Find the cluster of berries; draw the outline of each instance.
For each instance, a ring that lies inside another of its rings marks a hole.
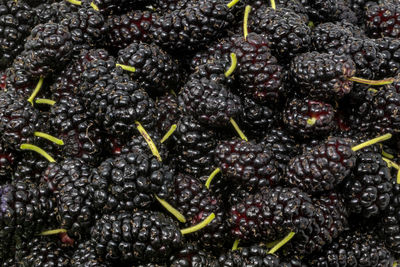
[[[315,266],[396,266],[400,252],[400,0],[115,0],[0,0],[0,238],[0,266],[159,266],[206,267],[281,266],[292,267]]]

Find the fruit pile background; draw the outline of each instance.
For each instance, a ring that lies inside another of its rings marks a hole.
[[[4,266],[227,266],[395,266],[400,253],[400,0],[395,0],[118,0],[0,0],[0,263]]]

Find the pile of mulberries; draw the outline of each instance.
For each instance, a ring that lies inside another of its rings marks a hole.
[[[211,267],[396,266],[400,251],[400,0],[239,0],[0,0],[0,239],[0,265],[5,267],[24,266],[66,266]]]

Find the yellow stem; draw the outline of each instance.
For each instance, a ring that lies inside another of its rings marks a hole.
[[[90,5],[94,10],[99,11],[99,9],[97,5],[93,2],[92,1]]]
[[[34,90],[29,98],[28,97],[28,102],[30,102],[33,107],[33,101],[39,92],[43,84],[44,79],[45,78],[41,77],[38,82]]]
[[[382,156],[389,159],[393,159],[395,157],[393,155],[388,153],[383,150],[382,151]]]
[[[272,254],[273,254],[280,248],[292,239],[295,234],[295,232],[290,232],[289,234],[278,243],[267,253]]]
[[[395,167],[393,168],[399,169],[399,166],[394,162],[388,159],[383,157],[382,159],[386,162],[389,168]]]
[[[230,53],[231,63],[231,64],[229,68],[225,73],[225,77],[228,77],[233,73],[237,66],[237,58],[235,53]]]
[[[53,158],[46,152],[42,149],[34,145],[30,144],[27,144],[25,143],[20,145],[20,149],[25,150],[30,150],[36,152],[44,157],[50,162],[55,162],[54,158]]]
[[[232,0],[231,2],[226,5],[228,6],[226,7],[231,8],[239,2],[239,0]]]
[[[162,199],[155,195],[155,197],[164,208],[177,218],[180,222],[185,223],[186,223],[186,219],[185,219],[184,215],[183,215],[166,201]]]
[[[39,98],[41,99],[36,99],[35,102],[37,104],[45,104],[53,106],[56,102],[56,101],[49,99],[45,99]]]
[[[75,5],[82,5],[82,2],[77,0],[65,0],[68,2]]]
[[[397,173],[397,177],[396,182],[398,184],[400,184],[400,168],[399,168]]]
[[[270,3],[271,1],[271,7],[275,10],[276,9],[276,5],[275,0],[271,0]]]
[[[177,127],[177,124],[173,124],[168,131],[163,137],[160,142],[161,143],[165,142],[169,137],[173,134]]]
[[[205,185],[208,190],[213,179],[221,170],[219,167],[215,169],[210,175],[207,180],[205,184]]]
[[[233,118],[230,118],[230,121],[234,128],[241,138],[242,139],[246,141],[248,141],[247,137],[246,137],[237,124]]]
[[[172,89],[171,88],[170,92],[172,95],[176,97],[177,96],[175,91]]]
[[[375,86],[382,85],[390,84],[394,82],[394,78],[390,78],[381,80],[370,80],[357,77],[349,77],[348,80],[359,83],[371,85],[377,85]]]
[[[317,118],[313,117],[309,119],[307,119],[307,124],[312,126],[313,125],[316,123],[316,119]]]
[[[124,70],[131,72],[135,72],[136,70],[136,68],[135,67],[121,64],[116,64],[116,67],[120,67]]]
[[[374,93],[377,93],[378,91],[378,90],[373,88],[369,88],[368,91],[370,91]]]
[[[215,218],[215,214],[213,213],[211,213],[207,218],[198,224],[181,230],[182,235],[183,235],[195,232],[200,230],[208,225]]]
[[[266,244],[267,249],[268,248],[272,248],[280,242],[280,240],[277,240],[270,242]]]
[[[34,132],[34,134],[35,136],[43,138],[48,140],[56,144],[61,146],[65,144],[64,143],[63,140],[57,138],[45,133],[41,132]]]
[[[372,145],[377,143],[380,142],[390,139],[392,136],[393,135],[389,133],[384,135],[383,135],[367,141],[353,147],[352,148],[353,151],[356,151]]]
[[[232,251],[234,251],[238,249],[238,244],[239,246],[240,239],[236,239],[233,244],[232,249]]]
[[[65,229],[53,229],[55,230],[50,230],[41,232],[39,235],[45,236],[46,235],[53,235],[61,233],[65,233],[68,231]]]
[[[248,32],[248,22],[249,14],[251,10],[251,6],[249,5],[248,4],[245,8],[243,24],[244,39],[247,40]]]
[[[143,137],[147,143],[149,147],[152,152],[153,155],[160,161],[162,161],[161,157],[156,146],[152,140],[151,138],[143,127],[140,123],[141,122],[135,121],[135,123],[137,126],[137,128],[140,133]]]

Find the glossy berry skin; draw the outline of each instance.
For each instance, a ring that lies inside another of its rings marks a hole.
[[[265,186],[273,186],[278,184],[281,177],[278,171],[277,162],[274,160],[272,151],[252,141],[248,142],[244,140],[235,139],[233,140],[221,142],[217,147],[215,151],[215,162],[219,168],[220,167],[223,174],[226,179],[234,183],[243,185],[247,187],[251,190],[256,190]]]
[[[301,54],[293,59],[291,63],[291,70],[293,79],[300,87],[302,93],[316,99],[322,100],[337,99],[341,98],[350,92],[354,83],[347,79],[355,75],[356,68],[354,63],[348,56],[342,55],[337,55],[325,53],[319,53],[314,51],[309,53]]]
[[[182,236],[180,231],[172,219],[159,212],[139,211],[134,213],[124,213],[105,215],[96,222],[91,232],[91,238],[95,244],[97,254],[111,261],[132,262],[161,262],[168,258],[174,249],[179,248],[182,242]]]
[[[0,92],[0,131],[2,134],[1,138],[4,143],[3,144],[13,150],[19,150],[21,143],[30,143],[33,139],[35,130],[39,129],[39,121],[40,123],[39,113],[27,100],[13,92],[4,92]]]
[[[182,94],[183,101],[185,105],[185,108],[189,114],[195,116],[199,122],[214,127],[222,127],[227,126],[230,122],[230,118],[235,118],[239,113],[241,109],[240,101],[239,97],[233,94],[225,85],[206,78],[198,79],[194,78],[189,80],[183,89]]]
[[[266,189],[259,193],[245,197],[242,201],[233,205],[230,211],[230,215],[228,221],[231,228],[232,235],[236,238],[253,241],[258,240],[264,240],[267,238],[270,240],[278,240],[282,238],[292,231],[297,233],[305,231],[309,228],[315,213],[315,207],[307,194],[296,188],[275,187],[275,188]]]
[[[394,258],[390,252],[382,243],[374,237],[365,233],[361,233],[357,231],[353,232],[350,231],[345,233],[337,240],[325,247],[325,248],[322,252],[312,256],[308,261],[309,264],[313,266],[368,266],[392,266]]]
[[[343,183],[343,196],[345,200],[345,203],[350,213],[358,214],[364,217],[368,218],[379,215],[382,212],[388,207],[390,201],[392,186],[392,178],[387,164],[379,153],[365,152],[358,155],[353,175],[347,178]]]
[[[291,159],[286,170],[285,182],[293,186],[296,186],[309,193],[315,193],[332,190],[350,174],[356,163],[356,156],[351,147],[351,142],[348,140],[340,138],[329,138],[326,142],[314,147],[309,151],[295,157]]]
[[[286,127],[289,131],[301,138],[306,138],[312,136],[322,136],[334,130],[336,125],[335,118],[335,109],[328,103],[321,101],[317,101],[310,99],[293,99],[288,103],[283,115],[283,120]]]
[[[178,69],[179,65],[177,60],[175,60],[167,53],[155,44],[148,44],[141,42],[133,42],[127,47],[118,52],[118,56],[117,63],[134,67],[136,72],[129,72],[132,79],[138,81],[140,86],[145,89],[148,93],[157,94],[168,92],[176,87],[180,78]]]
[[[271,44],[271,48],[280,58],[280,60],[285,61],[295,56],[296,54],[308,51],[311,41],[311,29],[306,24],[306,22],[302,16],[286,8],[272,9],[269,5],[265,5],[256,10],[249,21],[249,28],[250,30],[260,34],[265,34],[269,37]]]
[[[366,13],[366,25],[369,33],[373,38],[384,36],[396,38],[400,37],[400,9],[397,1],[384,1],[383,3],[371,5],[367,8]]]
[[[219,265],[217,259],[212,255],[206,251],[200,249],[196,243],[186,243],[181,250],[180,250],[174,255],[170,259],[171,267],[190,266],[207,267],[207,266],[212,267],[218,267]]]
[[[128,211],[137,208],[148,208],[155,200],[154,194],[163,199],[167,199],[172,194],[174,186],[174,172],[167,166],[158,161],[155,157],[137,149],[135,152],[108,159],[101,163],[92,173],[92,183],[94,190],[94,198],[95,206],[100,210],[109,212],[116,211]]]

